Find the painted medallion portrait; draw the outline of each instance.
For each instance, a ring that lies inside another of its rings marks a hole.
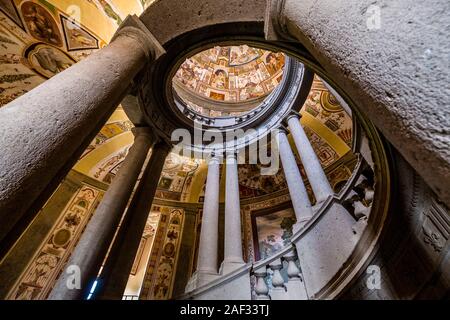
[[[75,63],[75,60],[66,53],[59,49],[59,48],[42,43],[41,43],[31,45],[26,51],[26,55],[28,62],[33,69],[42,76],[46,78],[50,78],[58,73],[63,71],[71,66]]]
[[[33,37],[41,41],[57,46],[61,47],[63,43],[62,42],[62,38],[58,27],[56,22],[48,11],[43,7],[35,3],[31,2],[25,2],[21,7],[22,15],[28,30]]]

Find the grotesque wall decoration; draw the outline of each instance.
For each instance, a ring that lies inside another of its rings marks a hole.
[[[141,299],[155,299],[162,300],[171,298],[175,273],[178,257],[178,253],[181,242],[181,236],[183,228],[184,218],[184,209],[164,207],[159,207],[161,214],[161,218],[147,269],[142,290],[140,295]]]
[[[199,166],[200,161],[184,157],[171,153],[167,158],[161,176],[156,194],[156,197],[163,199],[180,201],[183,196],[187,196],[192,182],[192,178]]]
[[[45,299],[51,290],[58,275],[64,266],[65,262],[93,213],[104,192],[87,185],[82,187],[77,191],[69,202],[51,231],[22,276],[8,295],[8,299],[21,300],[36,300]]]

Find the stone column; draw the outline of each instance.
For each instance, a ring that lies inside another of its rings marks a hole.
[[[216,155],[212,155],[211,159],[209,160],[202,218],[196,271],[195,271],[186,288],[186,292],[191,291],[215,278],[218,274],[217,266],[218,264],[218,239],[219,205],[220,175],[220,158]]]
[[[238,170],[236,154],[226,154],[226,170],[225,203],[225,225],[224,248],[224,259],[221,270],[223,274],[227,273],[244,264],[242,249],[241,220],[239,186],[238,175]]]
[[[306,222],[310,220],[313,214],[310,201],[303,181],[290,145],[287,137],[287,133],[285,128],[278,129],[278,139],[280,156],[291,199],[294,211],[297,219],[297,223],[294,227],[294,231],[298,230],[306,224]]]
[[[155,138],[151,131],[148,127],[132,128],[135,138],[134,143],[124,161],[118,173],[106,193],[104,197],[75,248],[65,267],[75,265],[79,267],[81,272],[81,289],[68,289],[66,284],[71,274],[63,272],[54,287],[49,297],[50,300],[80,300],[86,297],[90,288],[97,276],[127,205],[146,158],[149,150]]]
[[[219,158],[217,156],[213,156],[209,161],[205,193],[201,228],[197,266],[197,271],[200,272],[217,273],[218,237],[218,218],[219,210],[220,162]]]
[[[327,178],[320,162],[299,120],[301,116],[295,113],[291,113],[286,119],[302,163],[315,196],[317,203],[323,202],[334,193]]]
[[[32,219],[71,168],[123,98],[136,74],[150,61],[154,59],[163,52],[153,36],[136,16],[127,18],[109,45],[57,75],[0,109],[0,149],[2,153],[0,160],[0,241],[5,240],[2,246],[8,246],[14,241],[6,238],[17,237]]]
[[[169,145],[161,141],[153,146],[151,156],[132,199],[119,228],[99,278],[98,289],[94,294],[95,299],[112,299],[121,300],[136,256],[144,229],[150,212],[153,200],[164,164],[167,156],[171,149]]]

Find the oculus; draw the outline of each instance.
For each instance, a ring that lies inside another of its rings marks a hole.
[[[196,54],[183,61],[173,79],[173,86],[175,91],[191,110],[203,115],[211,117],[230,116],[235,116],[251,110],[258,106],[281,82],[286,58],[284,54],[269,51],[244,45],[238,46],[216,46]]]

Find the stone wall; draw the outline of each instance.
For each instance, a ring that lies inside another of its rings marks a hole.
[[[438,201],[435,195],[408,163],[394,150],[395,171],[394,176],[396,186],[390,211],[388,224],[381,239],[377,252],[369,264],[380,268],[381,273],[379,289],[370,289],[366,282],[374,284],[373,269],[367,269],[354,280],[350,288],[340,298],[345,299],[435,299],[448,298],[450,283],[450,243],[449,239],[450,223],[450,217],[448,209]]]

